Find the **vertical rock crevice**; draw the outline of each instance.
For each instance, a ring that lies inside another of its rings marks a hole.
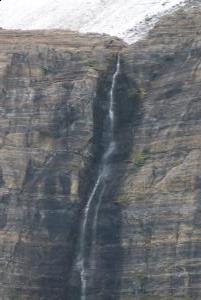
[[[91,250],[94,236],[92,228],[94,225],[94,214],[96,213],[98,198],[103,187],[102,176],[100,176],[101,168],[103,161],[104,154],[110,142],[109,135],[107,131],[109,123],[109,108],[110,104],[109,101],[112,78],[114,74],[116,65],[115,63],[116,59],[116,55],[111,58],[111,63],[106,71],[101,74],[98,79],[96,94],[93,103],[93,136],[90,148],[91,153],[89,161],[87,161],[85,166],[80,175],[80,214],[79,218],[80,226],[80,234],[83,234],[82,230],[84,214],[86,211],[86,206],[90,205],[89,214],[86,223],[87,232],[85,237],[86,241],[81,238],[77,231],[77,245],[74,257],[74,267],[71,273],[72,274],[67,293],[67,298],[77,299],[81,299],[81,291],[78,293],[80,285],[82,289],[81,274],[77,265],[80,253],[78,252],[83,251],[88,257],[84,263],[94,264],[88,260],[91,258]],[[79,249],[83,247],[80,243],[84,243],[84,249]],[[98,182],[100,180],[100,188]],[[95,189],[97,184],[97,190]]]
[[[90,263],[90,270],[87,280],[87,300],[98,299],[114,299],[118,299],[121,280],[121,269],[122,253],[120,237],[121,231],[121,206],[116,200],[119,190],[119,186],[124,177],[127,166],[127,161],[132,146],[133,138],[133,123],[134,115],[138,113],[139,107],[139,98],[137,93],[137,89],[132,89],[132,98],[128,91],[129,79],[124,72],[123,56],[121,59],[121,69],[116,79],[114,93],[114,107],[115,121],[113,131],[114,139],[116,146],[108,162],[109,168],[109,174],[104,181],[100,188],[96,191],[89,216],[90,221],[87,228],[91,234],[87,232],[87,254],[91,260]],[[96,96],[94,100],[94,114],[93,163],[85,171],[85,177],[90,178],[89,173],[93,172],[94,175],[90,185],[85,186],[86,191],[84,201],[82,201],[82,212],[84,209],[83,202],[87,203],[88,198],[93,189],[98,177],[97,169],[99,170],[105,152],[110,142],[111,135],[109,132],[109,104],[111,86],[115,70],[113,61],[113,67],[100,77],[98,83]],[[74,270],[70,281],[67,294],[69,299],[81,299],[80,293],[78,293],[79,285],[80,281],[79,274]],[[90,226],[93,226],[93,217],[97,218],[97,228],[94,237]],[[98,212],[96,206],[99,202]]]
[[[125,178],[128,166],[128,161],[133,144],[135,126],[139,125],[141,117],[140,110],[140,100],[136,86],[132,84],[125,71],[125,58],[123,54],[121,56],[121,71],[118,77],[115,90],[115,116],[116,118],[114,130],[114,139],[116,143],[116,148],[111,159],[111,172],[107,182],[107,187],[102,197],[103,198],[99,213],[99,220],[97,228],[96,273],[94,279],[94,284],[89,299],[92,300],[95,294],[96,298],[102,300],[115,300],[119,299],[121,286],[121,276],[123,257],[122,238],[121,234],[122,222],[122,204],[117,201],[121,192],[121,185]]]

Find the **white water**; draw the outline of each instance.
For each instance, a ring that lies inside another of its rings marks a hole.
[[[93,217],[92,228],[92,247],[96,247],[96,233],[97,229],[98,213],[100,208],[105,187],[104,181],[108,176],[110,171],[108,166],[108,162],[111,156],[115,152],[116,144],[114,140],[114,125],[115,121],[114,102],[114,93],[116,85],[117,78],[120,72],[120,56],[118,56],[115,73],[113,75],[111,88],[110,93],[109,116],[109,133],[110,141],[106,150],[103,157],[97,180],[87,202],[86,206],[84,210],[83,220],[81,226],[80,239],[78,256],[77,265],[80,273],[81,285],[81,300],[86,300],[87,284],[87,274],[88,269],[85,252],[87,244],[87,230],[89,218],[90,211],[97,192],[100,187],[100,192],[97,203],[95,203],[95,209]],[[94,249],[92,249],[92,253],[95,254]]]
[[[112,84],[110,92],[110,105],[109,110],[110,126],[110,132],[112,136],[111,137],[111,143],[112,145],[113,140],[114,118],[114,93],[116,82],[117,77],[120,71],[120,56],[118,56],[116,70],[113,76]],[[111,145],[109,145],[108,149],[108,151]],[[106,153],[107,154],[107,150]],[[107,155],[105,156],[107,157]]]
[[[87,280],[86,276],[87,276],[86,264],[85,257],[85,252],[87,233],[87,224],[90,208],[95,195],[100,183],[101,183],[102,179],[102,174],[100,174],[93,189],[89,198],[86,206],[84,211],[83,222],[81,227],[80,240],[80,246],[78,258],[78,262],[77,262],[80,273],[81,285],[81,300],[86,300],[86,296]]]

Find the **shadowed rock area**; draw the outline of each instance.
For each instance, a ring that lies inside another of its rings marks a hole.
[[[161,19],[146,39],[128,47],[120,39],[93,34],[82,35],[75,32],[61,31],[0,31],[0,247],[0,300],[80,300],[80,278],[73,270],[83,210],[97,177],[97,171],[108,140],[108,104],[112,78],[118,53],[121,52],[121,67],[115,92],[115,126],[114,135],[117,146],[110,162],[112,171],[103,194],[98,217],[93,276],[88,283],[87,300],[196,300],[201,297],[200,248],[201,220],[201,149],[200,128],[201,116],[201,92],[200,88],[201,72],[201,28],[200,7],[189,6]]]

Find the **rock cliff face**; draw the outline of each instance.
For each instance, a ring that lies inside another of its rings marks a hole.
[[[128,49],[124,54],[124,71],[130,80],[130,90],[134,102],[139,94],[139,117],[133,121],[133,146],[127,165],[124,181],[121,185],[121,190],[117,199],[122,206],[121,244],[123,249],[121,300],[136,299],[162,300],[181,299],[201,299],[201,287],[200,264],[201,255],[200,190],[200,172],[201,168],[200,161],[201,151],[200,142],[201,100],[200,83],[201,68],[200,61],[201,56],[200,15],[200,7],[182,10],[171,16],[165,17],[155,28],[146,39]],[[133,86],[136,90],[133,96]]]
[[[110,83],[117,54],[124,44],[117,39],[92,35],[85,36],[70,32],[32,32],[0,31],[0,97],[1,101],[0,158],[0,183],[1,187],[0,220],[0,300],[13,299],[66,299],[68,277],[70,273],[80,219],[80,210],[84,206],[89,187],[93,183],[94,169],[101,153],[101,140],[104,112],[107,108],[107,99],[96,96],[98,88],[103,96],[107,93],[107,87]]]
[[[108,140],[108,102],[117,56],[121,51],[120,70],[115,91],[115,123],[114,134],[117,147],[110,162],[112,171],[106,183],[98,216],[93,273],[93,277],[88,278],[87,300],[129,300],[134,299],[147,300],[198,299],[201,295],[200,263],[201,259],[200,243],[201,225],[200,221],[201,163],[200,119],[201,114],[200,93],[201,60],[200,7],[182,9],[173,15],[163,18],[147,38],[129,47],[118,39],[94,34],[85,35],[64,31],[0,31],[0,187],[0,300],[57,300],[80,300],[80,279],[74,267],[83,209],[97,178],[97,171]]]

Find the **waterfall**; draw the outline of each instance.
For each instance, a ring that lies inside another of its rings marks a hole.
[[[86,206],[84,210],[83,218],[81,226],[79,246],[79,250],[77,260],[77,266],[80,274],[81,284],[81,300],[86,300],[87,280],[87,275],[89,267],[87,264],[86,256],[87,238],[87,231],[89,219],[89,212],[90,214],[92,203],[94,206],[94,212],[92,222],[92,243],[91,247],[95,247],[96,241],[96,233],[97,229],[98,213],[101,205],[102,199],[103,194],[105,189],[105,180],[108,176],[110,170],[108,164],[110,158],[115,151],[116,145],[114,138],[114,125],[115,121],[114,98],[114,93],[118,76],[120,72],[120,55],[118,55],[115,71],[112,78],[112,82],[110,91],[109,112],[109,136],[110,140],[103,156],[100,166],[97,179],[88,199]],[[95,199],[99,191],[99,195],[97,203],[93,203]],[[92,249],[93,254],[95,249]]]
[[[116,81],[120,71],[120,55],[118,55],[117,63],[115,72],[112,79],[112,85],[110,91],[110,104],[109,111],[110,127],[110,133],[112,137],[111,140],[111,142],[113,142],[113,138],[114,124],[114,94],[116,83]],[[108,148],[110,148],[110,143],[109,146]]]

